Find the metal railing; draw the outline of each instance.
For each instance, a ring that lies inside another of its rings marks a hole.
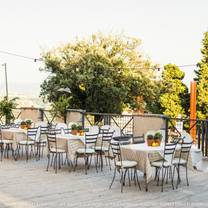
[[[163,115],[151,114],[120,114],[98,113],[80,111],[81,116],[81,120],[83,127],[95,125],[107,125],[116,126],[120,128],[122,135],[134,135],[135,130],[136,127],[135,122],[136,118],[143,118],[147,119],[158,118],[162,119],[164,122],[162,129],[165,130],[165,139],[167,142],[170,135],[170,129],[175,132],[181,137],[181,131],[177,128],[175,124],[179,121],[183,123],[183,128],[186,132],[191,133],[195,128],[196,134],[196,138],[194,138],[195,143],[196,143],[198,148],[202,151],[203,156],[208,156],[208,120],[197,119],[181,118],[171,118]],[[37,109],[40,111],[40,115],[37,119],[41,121],[45,121],[49,124],[58,121],[57,113],[42,109]],[[13,110],[14,119],[20,118],[21,114],[21,108],[17,108]],[[67,113],[71,110],[67,110],[64,119],[66,123]],[[0,123],[4,123],[5,118],[0,118]],[[144,125],[141,119],[141,126]],[[151,125],[148,129],[151,130]],[[140,135],[135,135],[138,136]]]

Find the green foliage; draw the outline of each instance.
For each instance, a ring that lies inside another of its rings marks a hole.
[[[32,124],[32,120],[30,119],[28,119],[25,121],[27,125],[31,125]]]
[[[154,136],[154,139],[158,139],[162,140],[162,134],[160,132],[156,132]]]
[[[147,140],[153,140],[154,139],[154,135],[150,134],[148,135],[147,136]]]
[[[76,124],[72,124],[71,127],[72,130],[78,130],[78,125]]]
[[[168,116],[175,118],[180,114],[183,115],[188,112],[188,90],[186,86],[182,81],[185,74],[175,65],[169,64],[164,67],[164,72],[163,70],[162,77],[160,103],[162,111],[162,113]]]
[[[82,130],[82,128],[83,130],[82,125],[78,125],[77,128],[78,131]]]
[[[66,109],[70,107],[69,106],[70,97],[66,97],[66,96],[61,95],[52,103],[52,107],[51,114],[54,115],[55,115],[59,117],[64,117]]]
[[[65,108],[84,109],[90,112],[121,113],[125,107],[133,109],[137,109],[143,107],[148,110],[152,107],[155,97],[155,92],[154,88],[155,84],[153,80],[154,74],[149,61],[145,59],[139,51],[140,41],[134,38],[123,37],[119,36],[104,36],[101,34],[97,34],[86,40],[78,40],[73,43],[69,43],[62,47],[43,53],[43,59],[45,63],[45,67],[43,70],[50,72],[51,74],[49,78],[42,83],[41,88],[41,97],[54,103],[53,108],[58,109],[61,115]],[[71,96],[67,95],[63,98],[61,94],[56,91],[60,88],[65,88],[68,87],[71,91]],[[142,99],[138,103],[138,97]]]
[[[27,125],[26,121],[21,121],[20,125]]]
[[[12,110],[17,107],[16,100],[19,98],[14,98],[10,100],[7,100],[6,96],[1,102],[0,100],[0,118],[5,117],[5,122],[6,124],[10,124],[11,120],[15,119],[14,118],[14,114],[13,116]]]
[[[202,50],[201,48],[202,57],[201,61],[198,63],[199,69],[198,71],[195,71],[196,75],[197,87],[197,117],[201,119],[207,119],[208,117],[208,32],[206,32],[205,31],[204,38],[202,41]]]

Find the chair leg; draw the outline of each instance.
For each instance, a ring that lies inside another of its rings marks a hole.
[[[176,189],[177,189],[180,182],[180,180],[179,176],[180,178],[179,173],[179,164],[178,167],[176,167],[178,177],[177,178]]]
[[[137,169],[135,167],[134,171],[135,171],[136,180],[140,190],[141,190],[141,188],[140,183],[138,178]]]
[[[155,171],[155,176],[154,180],[156,180],[157,179],[158,169],[156,166]]]
[[[50,153],[48,153],[47,158],[48,156],[48,161],[46,170],[47,172],[50,164]]]
[[[111,166],[110,153],[108,151],[108,161],[110,170],[111,170]]]
[[[187,186],[189,186],[188,175],[188,169],[187,164],[185,165],[186,171],[186,178]]]
[[[169,168],[166,168],[166,184],[168,184],[168,180],[169,172]]]
[[[131,187],[130,176],[129,170],[131,169],[129,169],[127,170],[128,174],[129,183],[129,187],[130,185]]]
[[[110,190],[112,186],[116,176],[116,166],[114,170],[114,175],[111,183],[109,187]]]
[[[61,155],[62,154],[58,153],[58,169],[61,169]]]
[[[29,149],[28,145],[25,146],[26,154],[26,162],[28,162],[29,156]]]
[[[88,163],[88,156],[84,156],[85,164],[85,173],[87,176]]]
[[[55,172],[57,175],[58,165],[58,155],[57,152],[54,159],[55,165]]]
[[[123,176],[123,185],[125,185],[126,174],[128,169],[125,169]]]
[[[165,174],[164,173],[164,168],[162,166],[162,177],[161,188],[161,192],[163,192],[163,186]]]
[[[173,175],[172,168],[171,166],[170,169],[169,173],[170,172],[171,181],[173,190],[174,190]]]
[[[157,186],[159,186],[160,174],[161,168],[159,168],[157,174]]]
[[[1,144],[1,157],[0,161],[2,161],[3,153],[3,144]]]
[[[97,169],[98,161],[97,156],[98,155],[94,156],[94,159],[96,171],[98,174],[98,167]]]
[[[74,172],[76,169],[78,160],[78,156],[76,155],[75,161]]]
[[[121,170],[121,192],[123,192],[124,178],[124,174],[122,168]]]

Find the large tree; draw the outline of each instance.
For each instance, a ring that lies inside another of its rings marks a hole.
[[[68,87],[71,91],[71,95],[65,103],[65,106],[62,105],[62,112],[64,107],[85,109],[92,112],[119,113],[126,107],[133,109],[136,109],[142,106],[147,108],[151,106],[149,99],[154,99],[154,73],[151,68],[152,66],[149,60],[145,59],[139,49],[140,45],[140,41],[138,39],[121,36],[105,36],[101,34],[96,34],[85,40],[76,40],[76,41],[43,53],[42,56],[45,63],[45,67],[43,70],[50,72],[50,76],[45,80],[41,86],[41,96],[58,106],[59,99],[63,102],[64,97],[68,97],[57,91],[60,88],[64,88]],[[142,103],[138,101],[138,97],[142,98]]]
[[[199,69],[198,71],[195,71],[197,76],[196,78],[197,84],[197,114],[198,118],[204,119],[206,118],[207,120],[208,116],[208,32],[205,32],[204,37],[202,41],[202,50],[201,48],[202,57],[201,61],[198,63]]]
[[[184,77],[185,73],[180,70],[178,66],[171,64],[167,64],[169,65],[164,66],[164,69],[162,75],[161,91],[160,102],[162,113],[169,116],[174,118],[178,116],[179,114],[183,115],[187,113],[188,107],[187,102],[188,94],[188,90],[186,86],[182,81]]]

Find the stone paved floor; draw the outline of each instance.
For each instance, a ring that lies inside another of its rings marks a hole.
[[[154,181],[149,184],[149,193],[145,192],[143,178],[141,173],[139,178],[142,186],[142,191],[139,191],[138,188],[133,185],[124,187],[124,193],[120,193],[120,185],[118,177],[110,191],[108,188],[112,178],[113,172],[106,167],[103,172],[96,173],[95,168],[92,167],[89,171],[88,175],[85,175],[81,164],[76,172],[69,172],[67,167],[62,168],[56,175],[53,169],[51,169],[46,173],[46,159],[41,159],[41,161],[30,160],[27,164],[25,160],[14,161],[11,159],[4,159],[0,164],[0,208],[8,207],[11,208],[55,207],[87,207],[91,208],[116,207],[122,208],[133,207],[195,207],[208,207],[208,173],[200,171],[189,171],[190,185],[188,188],[184,181],[177,190],[173,190],[169,184],[165,186],[163,194],[160,191],[160,187],[157,187]]]

